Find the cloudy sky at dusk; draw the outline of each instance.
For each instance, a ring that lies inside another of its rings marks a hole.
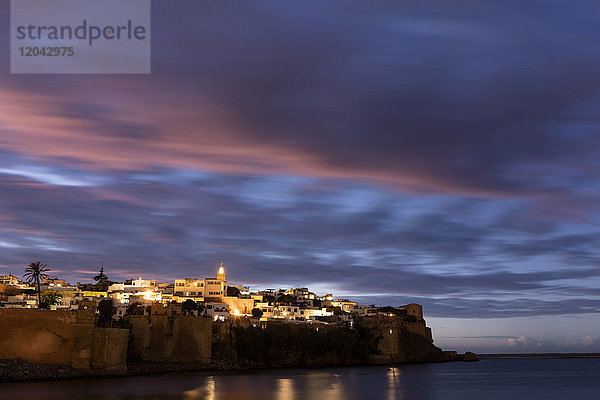
[[[152,73],[148,75],[10,75],[8,57],[0,57],[0,272],[21,275],[28,262],[41,260],[58,276],[72,282],[89,281],[102,263],[112,281],[141,276],[163,280],[214,275],[219,259],[226,263],[229,281],[264,288],[307,286],[315,291],[381,305],[422,304],[438,345],[462,350],[493,351],[600,351],[600,5],[594,1],[308,1],[223,2],[170,0],[152,2]],[[9,1],[0,0],[1,26],[9,25]],[[0,30],[0,54],[8,55],[9,30]]]

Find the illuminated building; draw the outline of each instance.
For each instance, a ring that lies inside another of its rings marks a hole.
[[[191,298],[196,301],[221,302],[223,297],[226,296],[227,290],[227,285],[225,269],[222,261],[219,267],[216,278],[210,278],[200,279],[188,278],[175,280],[174,296],[181,298]]]

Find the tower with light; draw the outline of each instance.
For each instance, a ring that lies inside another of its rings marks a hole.
[[[221,260],[220,265],[218,270],[217,279],[222,281],[226,281],[226,279],[225,270],[223,264],[223,260],[222,262]]]

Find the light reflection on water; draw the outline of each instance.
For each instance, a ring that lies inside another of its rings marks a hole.
[[[277,400],[295,400],[295,394],[293,384],[293,380],[289,379],[281,378],[283,379],[278,379],[278,383]]]
[[[400,394],[396,389],[400,387],[400,378],[401,370],[396,367],[391,367],[387,373],[388,383],[387,400],[402,400],[401,392]]]
[[[147,399],[225,400],[250,399],[273,400],[294,400],[317,399],[321,400],[376,399],[403,400],[401,376],[401,368],[393,367],[353,367],[349,368],[315,369],[290,369],[221,373],[189,373],[123,378],[18,384],[8,384],[0,386],[0,399],[9,399],[13,400],[34,398],[42,392],[44,399],[120,400]],[[428,397],[419,397],[424,400]]]
[[[196,400],[200,399],[207,400],[215,400],[216,396],[215,391],[215,384],[214,377],[210,376],[211,377],[206,378],[206,382],[202,385],[196,388],[189,390],[183,391],[182,395],[183,399],[190,400]]]
[[[362,367],[315,369],[288,369],[218,373],[184,373],[122,378],[12,384],[0,384],[0,399],[15,400],[25,399],[124,400],[148,399],[227,400],[258,399],[263,400],[343,400],[366,399],[404,400],[473,399],[558,399],[571,398],[596,400],[600,391],[600,359],[487,359],[477,363],[457,363],[395,366],[391,367]]]

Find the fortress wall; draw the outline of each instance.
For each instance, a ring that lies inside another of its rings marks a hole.
[[[101,328],[95,328],[93,335],[93,342],[91,362],[91,368],[96,369],[121,371],[126,372],[127,346],[129,335],[129,331],[125,329]]]
[[[173,353],[173,359],[179,362],[210,364],[211,360],[212,334],[212,318],[206,318],[181,316],[174,319],[173,336],[173,342],[174,348]]]
[[[71,365],[72,356],[74,345],[77,311],[51,311],[32,309],[0,309],[0,359],[22,359],[28,361],[40,363],[51,363],[65,365]]]
[[[404,306],[402,307],[406,310],[408,315],[412,315],[416,317],[419,320],[423,320],[423,309],[421,305],[413,303]]]
[[[370,329],[375,337],[379,337],[378,346],[378,354],[370,355],[370,362],[375,363],[416,361],[439,358],[439,350],[433,344],[431,329],[427,327],[425,321],[421,320],[417,322],[406,322],[399,318],[379,317],[369,317],[363,318],[363,324]],[[414,307],[413,311],[419,312],[419,307]]]
[[[143,354],[148,352],[147,351],[150,347],[151,332],[150,327],[150,316],[144,315],[127,315],[125,318],[129,330],[128,353],[128,359],[139,360],[144,358]]]
[[[93,308],[74,311],[59,310],[55,311],[31,309],[0,309],[0,359],[14,360],[19,359],[35,363],[64,365],[80,370],[96,369],[101,370],[126,370],[126,358],[128,331],[123,329],[103,328],[95,328],[95,316]]]
[[[404,344],[404,328],[401,319],[393,319],[373,319],[369,325],[373,336],[378,339],[377,346],[378,354],[372,354],[369,358],[370,363],[377,364],[381,364],[393,362],[404,362],[406,350]]]
[[[248,367],[309,366],[344,365],[368,361],[377,364],[404,362],[423,362],[440,359],[441,350],[432,345],[431,331],[423,322],[404,322],[402,318],[382,317],[366,317],[357,322],[353,330],[342,325],[294,324],[279,322],[255,322],[240,317],[234,321],[216,322],[204,317],[161,315],[129,315],[124,317],[129,329],[98,328],[94,326],[95,316],[93,308],[82,307],[77,311],[52,311],[25,309],[0,309],[0,358],[12,360],[21,359],[37,363],[51,363],[69,366],[82,371],[125,372],[127,360],[166,364],[194,364],[198,366],[219,365],[226,368]]]
[[[404,322],[404,326],[408,332],[423,336],[428,338],[431,339],[431,332],[430,328],[426,327],[426,325],[424,321],[419,321],[421,322]]]
[[[230,321],[215,321],[212,325],[212,329],[213,341],[228,341],[230,336],[231,325],[232,325]]]
[[[192,363],[209,364],[211,360],[212,332],[212,318],[185,316],[151,315],[146,316],[128,315],[126,320],[130,328],[129,358],[136,360],[165,363]]]
[[[230,363],[237,363],[237,357],[235,349],[235,345],[232,336],[232,325],[231,321],[216,321],[212,323],[211,332],[212,330],[211,361],[219,363],[225,362]]]
[[[395,360],[401,361],[401,354],[403,350],[401,345],[402,329],[401,325],[395,321],[381,326],[379,334],[380,334],[381,338],[378,344],[378,349],[382,355],[388,355]]]
[[[76,314],[77,316],[75,328],[75,333],[73,351],[71,358],[71,367],[78,369],[89,369],[91,364],[93,344],[93,337],[95,322],[95,314],[93,306],[88,304],[79,308]]]

